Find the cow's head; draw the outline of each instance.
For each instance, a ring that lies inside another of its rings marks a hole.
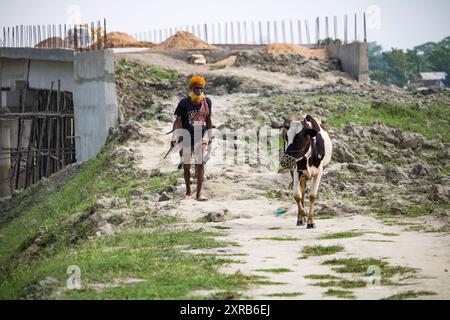
[[[284,140],[284,149],[285,153],[282,157],[280,163],[282,168],[290,168],[292,169],[296,162],[307,154],[311,146],[311,139],[317,136],[320,130],[320,117],[316,116],[316,120],[312,115],[306,115],[298,118],[292,121],[289,127],[284,129],[282,133]]]

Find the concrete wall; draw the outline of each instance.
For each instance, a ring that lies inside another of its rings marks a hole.
[[[74,66],[74,78],[75,82],[74,93],[75,133],[77,137],[76,142],[76,156],[78,162],[87,160],[97,155],[104,145],[110,128],[116,126],[118,121],[118,109],[115,85],[114,54],[111,50],[84,52],[75,55]]]
[[[327,48],[331,57],[339,59],[343,68],[343,71],[348,73],[356,80],[360,82],[369,82],[369,73],[368,50],[368,43],[355,42],[350,44],[344,45],[328,46]]]
[[[73,50],[63,49],[0,48],[0,87],[10,91],[4,91],[0,97],[0,108],[6,109],[8,107],[9,112],[19,112],[19,91],[14,91],[12,85],[17,79],[26,81],[30,89],[50,89],[51,82],[54,81],[54,89],[57,89],[57,81],[61,80],[61,91],[73,92],[76,144],[76,156],[78,163],[96,156],[104,145],[110,128],[116,126],[118,121],[117,99],[115,85],[114,55],[112,50],[75,53]],[[17,145],[16,129],[13,124],[10,133],[13,145]],[[27,102],[26,106],[31,107],[32,103]],[[31,111],[27,107],[25,111]]]

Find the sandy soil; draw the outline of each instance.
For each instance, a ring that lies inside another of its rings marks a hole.
[[[362,275],[336,274],[330,266],[320,264],[327,259],[352,257],[386,259],[390,264],[418,269],[413,278],[405,279],[392,278],[403,285],[375,287],[352,289],[357,299],[381,299],[405,291],[428,291],[437,292],[435,296],[418,297],[426,299],[447,299],[450,295],[450,279],[448,271],[450,264],[450,235],[441,233],[407,232],[405,225],[387,226],[377,219],[366,215],[344,215],[325,220],[317,220],[317,230],[307,230],[303,227],[296,227],[296,206],[293,199],[284,200],[266,198],[265,191],[273,189],[289,190],[290,174],[280,174],[263,167],[240,166],[232,164],[224,165],[213,156],[207,167],[207,180],[205,184],[204,194],[211,200],[205,203],[183,200],[184,184],[180,180],[176,198],[166,202],[172,214],[178,214],[191,225],[198,225],[197,220],[209,213],[226,212],[226,221],[219,223],[205,223],[205,227],[218,232],[213,227],[221,226],[230,229],[220,230],[225,233],[221,240],[234,242],[239,245],[210,251],[224,255],[235,254],[243,255],[232,258],[241,261],[222,268],[224,272],[235,272],[239,270],[245,274],[265,276],[271,281],[285,283],[280,285],[256,285],[242,294],[255,299],[274,299],[267,295],[281,293],[300,292],[304,295],[288,299],[337,299],[322,295],[329,289],[311,285],[319,281],[304,279],[307,274],[328,274],[335,275],[348,279],[365,279]],[[171,123],[154,122],[145,124],[143,130],[147,138],[142,141],[131,142],[130,146],[143,156],[139,167],[148,170],[159,169],[163,172],[174,172],[178,161],[178,156],[173,154],[171,163],[161,160],[168,149],[170,137],[161,134],[170,130]],[[239,111],[239,102],[247,96],[241,94],[216,97],[212,97],[214,104],[215,123],[222,123]],[[299,259],[302,255],[301,250],[305,245],[326,245],[341,244],[345,249],[340,253],[327,256]],[[352,231],[364,232],[360,237],[335,240],[318,240],[320,236],[328,233]],[[291,272],[281,273],[260,272],[256,269],[288,268]],[[257,240],[274,237],[294,237],[296,241]],[[274,213],[280,209],[288,209],[287,214],[277,217]],[[224,142],[218,139],[214,143],[215,147],[221,146]],[[414,223],[420,223],[421,219],[415,219]],[[397,235],[382,235],[383,232]],[[172,101],[173,105],[174,109],[177,101]]]

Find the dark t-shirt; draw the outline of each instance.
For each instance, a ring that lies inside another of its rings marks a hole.
[[[202,105],[195,104],[192,102],[190,97],[186,97],[181,100],[178,105],[174,114],[178,117],[181,117],[182,121],[182,127],[187,130],[191,133],[192,141],[192,145],[194,142],[194,128],[190,121],[195,113],[199,111]],[[212,113],[212,102],[210,98],[206,97],[207,102],[209,110],[210,117]],[[203,127],[202,130],[203,136],[206,131],[206,127]]]

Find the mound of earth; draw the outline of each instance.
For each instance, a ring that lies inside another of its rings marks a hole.
[[[139,41],[134,38],[126,33],[120,32],[111,32],[107,34],[106,48],[127,48],[146,47],[151,48],[155,46],[152,42]],[[91,46],[95,48],[104,46],[104,39],[103,37]]]
[[[327,60],[307,58],[298,54],[286,53],[275,55],[265,52],[242,52],[238,54],[235,66],[252,66],[259,70],[274,72],[280,72],[285,73],[291,76],[319,79],[320,75],[326,72],[336,70],[340,70],[341,68],[338,60],[334,59]]]
[[[306,58],[316,58],[326,60],[330,58],[328,52],[326,48],[315,49],[311,49],[296,45],[284,43],[275,43],[267,46],[262,49],[263,52],[273,54],[271,55],[277,56],[281,54],[298,54]]]
[[[65,48],[69,47],[68,43],[61,38],[59,37],[52,37],[42,41],[35,46],[35,48]]]
[[[169,38],[156,47],[159,49],[165,50],[182,49],[217,49],[217,47],[210,45],[204,41],[192,34],[188,32],[178,32],[173,36]]]
[[[223,67],[230,67],[235,65],[237,60],[237,56],[236,55],[232,55],[227,58],[217,62],[213,64],[211,64],[212,66]]]

